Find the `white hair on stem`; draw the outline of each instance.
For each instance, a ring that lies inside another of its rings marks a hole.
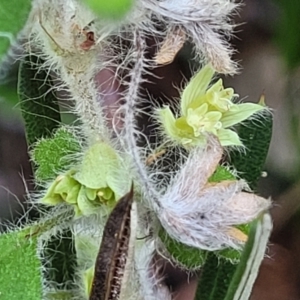
[[[109,141],[109,131],[106,125],[106,119],[100,105],[96,99],[100,97],[94,79],[98,70],[106,65],[107,61],[99,59],[99,52],[105,52],[106,46],[103,40],[113,31],[112,27],[103,25],[97,23],[95,15],[88,9],[78,1],[74,0],[67,1],[59,0],[37,0],[33,2],[33,8],[26,27],[30,37],[30,48],[33,44],[34,52],[45,60],[45,65],[42,67],[49,67],[56,73],[57,73],[69,92],[71,97],[75,102],[75,110],[83,124],[83,128],[86,135],[91,141],[98,140]],[[37,53],[37,48],[40,53]]]
[[[135,119],[136,107],[138,102],[140,85],[142,81],[142,77],[144,66],[144,54],[145,42],[139,33],[135,31],[134,36],[135,50],[135,64],[130,73],[130,81],[127,92],[125,98],[125,103],[122,108],[124,113],[124,141],[129,153],[132,157],[137,174],[139,177],[137,181],[140,182],[144,193],[147,199],[151,204],[157,211],[159,204],[158,199],[160,195],[157,192],[152,184],[148,175],[145,163],[141,159],[138,147],[136,144],[136,135],[139,134],[135,127]]]

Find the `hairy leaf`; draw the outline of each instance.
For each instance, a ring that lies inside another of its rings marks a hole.
[[[245,152],[237,150],[230,153],[230,160],[233,165],[239,173],[240,177],[246,180],[252,189],[255,189],[258,181],[261,176],[265,162],[269,147],[272,135],[272,125],[273,121],[272,114],[268,111],[265,110],[263,114],[258,114],[254,119],[247,120],[240,125],[238,129],[238,133],[245,147]]]
[[[232,275],[236,268],[236,265],[233,264],[228,260],[218,258],[214,253],[210,253],[206,262],[202,270],[196,297],[197,300],[219,300],[224,299],[229,285],[232,278]]]
[[[36,254],[37,248],[37,241],[36,237],[28,238],[21,232],[16,231],[0,235],[0,298],[2,300],[16,300],[23,299],[40,300],[42,292],[41,276],[40,272],[41,266]]]
[[[57,99],[52,89],[51,77],[47,71],[40,66],[44,63],[35,56],[27,55],[21,63],[19,71],[18,93],[26,130],[28,144],[31,146],[36,142],[42,138],[51,137],[54,131],[60,124],[61,119]],[[71,288],[74,281],[76,262],[76,254],[73,239],[73,235],[70,229],[64,229],[59,236],[53,236],[46,243],[45,247],[40,255],[42,259],[44,274],[44,278],[49,282],[60,289]]]
[[[38,140],[42,138],[50,137],[54,129],[58,128],[61,120],[57,99],[52,89],[51,79],[46,69],[39,69],[42,63],[37,57],[27,55],[20,65],[19,74],[18,91],[21,109],[25,124],[28,144],[30,146]]]
[[[32,153],[32,157],[37,167],[35,174],[38,181],[45,181],[50,180],[54,178],[58,175],[59,171],[65,170],[74,163],[74,159],[71,155],[80,152],[80,145],[78,141],[70,129],[63,127],[57,130],[53,136],[53,138],[45,139],[40,140],[36,145]]]
[[[252,223],[251,230],[250,228],[249,238],[246,244],[239,264],[232,280],[225,298],[225,300],[247,300],[250,296],[254,283],[258,274],[259,268],[264,257],[267,245],[272,228],[272,223],[270,215],[266,213]]]

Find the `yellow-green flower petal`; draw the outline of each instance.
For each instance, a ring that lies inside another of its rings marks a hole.
[[[232,88],[228,88],[224,89],[222,79],[219,79],[212,87],[208,89],[206,93],[207,101],[209,104],[213,106],[213,108],[221,112],[225,112],[229,110],[234,104],[232,102],[232,98],[235,96],[234,91]]]
[[[108,200],[113,200],[114,198],[114,194],[111,188],[108,187],[106,188],[101,189],[101,194],[102,194],[101,198],[103,198],[105,200],[110,201]]]
[[[73,186],[69,191],[67,196],[65,200],[66,202],[72,204],[76,204],[77,202],[78,195],[81,187],[80,184],[77,184]]]
[[[159,120],[163,127],[166,134],[170,137],[175,140],[180,141],[179,134],[179,128],[176,126],[175,121],[176,120],[172,112],[169,107],[165,107],[163,108],[158,110],[158,114]]]
[[[94,266],[84,272],[83,276],[84,288],[86,297],[89,298],[92,289],[92,285],[94,277]]]
[[[57,185],[61,179],[62,178],[57,178],[50,186],[47,191],[45,195],[41,200],[41,203],[49,205],[55,205],[59,204],[63,202],[63,198],[58,194],[54,194],[56,193],[54,192]]]
[[[222,113],[217,111],[213,111],[205,113],[207,110],[208,105],[206,103],[197,109],[189,109],[188,112],[187,121],[188,125],[192,127],[194,131],[194,136],[197,137],[201,135],[205,131],[214,133],[215,135],[217,129],[221,128],[222,124],[222,123],[218,121],[222,118]],[[202,108],[204,107],[205,109]]]
[[[215,72],[212,68],[210,64],[209,64],[204,67],[192,78],[183,91],[182,95],[181,96],[181,114],[186,115],[190,104],[197,98],[205,94],[211,80]]]
[[[248,118],[252,115],[266,108],[258,104],[252,103],[244,103],[242,104],[238,104],[234,105],[234,109],[223,113],[222,122],[224,128],[230,127],[238,123],[239,123]]]
[[[205,103],[209,102],[207,100],[207,94],[205,94],[200,96],[199,96],[192,101],[187,108],[187,112],[189,108],[196,109]]]
[[[79,185],[77,181],[75,180],[67,173],[66,175],[60,176],[61,180],[58,183],[55,189],[55,194],[59,194],[66,202],[68,195],[73,187]],[[73,192],[74,194],[74,191]]]
[[[228,129],[220,129],[217,135],[219,139],[222,146],[241,146],[243,145],[236,132],[233,131]]]
[[[86,190],[85,190],[87,198],[91,201],[94,201],[97,197],[97,189],[86,188]]]
[[[93,201],[90,201],[87,196],[86,192],[86,188],[83,186],[82,185],[78,195],[77,201],[78,211],[80,215],[89,215],[94,213],[95,211],[96,205],[93,204]],[[75,212],[76,214],[76,209]],[[77,215],[78,217],[78,214]]]
[[[205,144],[207,133],[212,133],[218,137],[222,146],[242,145],[238,135],[233,131],[225,129],[243,121],[252,115],[264,109],[263,105],[250,103],[236,104],[232,102],[233,97],[237,96],[232,88],[224,88],[222,79],[220,79],[209,88],[209,84],[213,76],[214,71],[209,64],[199,71],[199,73],[194,76],[184,90],[181,96],[181,108],[180,115],[177,119],[168,107],[158,110],[159,119],[167,136],[172,140],[186,147],[191,147]]]

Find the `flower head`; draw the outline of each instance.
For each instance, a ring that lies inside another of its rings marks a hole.
[[[180,106],[180,115],[177,119],[168,106],[158,110],[159,119],[167,136],[172,140],[187,147],[201,145],[205,145],[207,135],[212,133],[218,137],[222,146],[243,145],[237,134],[237,133],[229,128],[246,119],[252,115],[266,108],[260,104],[246,103],[236,104],[232,102],[233,98],[237,96],[232,88],[224,88],[222,79],[220,79],[209,88],[209,85],[215,72],[210,65],[206,65],[200,72],[193,77],[182,92]]]
[[[120,158],[114,150],[109,145],[99,142],[91,146],[85,153],[81,166],[76,170],[71,170],[57,177],[48,189],[45,196],[41,201],[45,204],[52,205],[56,205],[64,202],[73,205],[75,210],[76,215],[88,215],[94,213],[100,205],[105,205],[112,208],[120,197],[127,192],[130,186],[130,180],[127,180],[128,176],[122,168]]]
[[[223,154],[223,150],[216,137],[210,135],[205,148],[199,147],[195,147],[191,149],[189,157],[182,166],[180,170],[173,178],[166,192],[161,199],[161,211],[158,217],[162,226],[170,237],[174,240],[189,246],[204,250],[213,251],[229,248],[240,250],[242,246],[247,240],[247,224],[251,222],[270,207],[271,203],[270,199],[266,199],[258,196],[250,192],[247,183],[243,180],[236,180],[232,174],[220,173],[217,169]],[[230,258],[229,254],[223,253],[218,254]],[[228,179],[224,180],[225,175]]]

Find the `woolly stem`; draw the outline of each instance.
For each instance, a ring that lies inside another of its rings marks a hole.
[[[109,141],[109,135],[104,115],[99,102],[101,101],[97,102],[97,97],[99,97],[94,80],[94,72],[85,72],[73,74],[64,69],[62,69],[61,75],[63,80],[68,86],[72,97],[75,101],[75,109],[77,114],[82,122],[84,126],[84,132],[87,137],[92,141],[99,140],[107,142]],[[91,66],[96,62],[91,62]]]
[[[136,144],[136,140],[135,136],[137,132],[135,125],[135,119],[136,105],[138,101],[139,95],[139,88],[142,81],[143,68],[144,62],[144,54],[145,42],[141,37],[138,32],[136,32],[134,41],[135,43],[135,48],[136,62],[133,68],[130,73],[130,77],[131,79],[129,84],[128,91],[125,97],[125,106],[124,104],[125,115],[124,119],[125,137],[129,153],[133,159],[137,173],[142,184],[146,197],[149,201],[151,200],[154,209],[157,210],[160,208],[159,197],[159,193],[155,189],[150,180],[146,168],[145,163],[141,160],[138,147]]]

